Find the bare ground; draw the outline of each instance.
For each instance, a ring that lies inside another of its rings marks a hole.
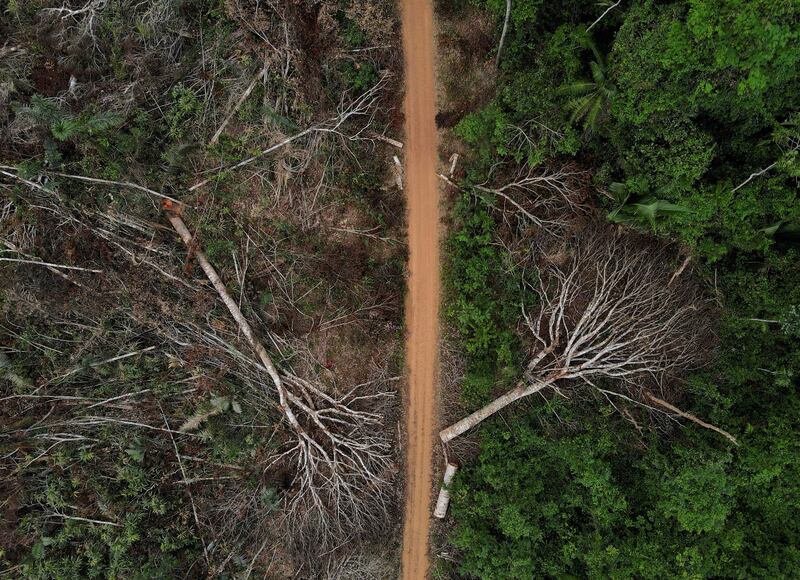
[[[425,578],[429,567],[429,539],[432,466],[432,445],[434,432],[439,326],[440,280],[439,237],[439,194],[436,173],[437,153],[433,10],[431,0],[402,0],[403,39],[406,73],[405,119],[406,123],[406,150],[405,167],[409,238],[409,276],[406,308],[408,393],[406,411],[408,445],[407,450],[407,483],[402,562],[402,577],[408,579]]]

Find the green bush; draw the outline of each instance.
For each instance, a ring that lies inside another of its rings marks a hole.
[[[687,440],[672,442],[654,437],[636,444],[630,427],[596,413],[587,415],[562,404],[557,412],[571,427],[542,428],[551,420],[552,410],[543,406],[531,413],[519,412],[505,422],[493,421],[482,428],[482,450],[479,460],[462,471],[453,487],[453,516],[458,523],[451,539],[464,555],[461,573],[481,578],[582,577],[600,578],[731,577],[791,577],[800,560],[795,544],[800,528],[790,513],[800,507],[797,464],[800,448],[785,422],[793,411],[789,410],[745,438],[745,449],[733,456],[705,434],[694,431]],[[769,444],[779,445],[767,452]]]
[[[457,204],[455,211],[457,225],[447,245],[446,285],[449,298],[446,309],[447,316],[461,336],[468,358],[468,368],[463,387],[465,399],[472,404],[479,404],[488,398],[495,384],[505,385],[516,373],[518,343],[512,329],[521,305],[520,295],[515,282],[503,269],[504,259],[493,242],[494,224],[488,206],[479,198],[464,194]]]

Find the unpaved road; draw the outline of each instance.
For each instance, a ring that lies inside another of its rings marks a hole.
[[[405,103],[405,188],[408,214],[409,242],[409,276],[406,309],[408,393],[406,412],[407,452],[407,480],[402,562],[402,578],[407,579],[425,579],[429,567],[428,548],[432,474],[431,457],[434,431],[439,329],[440,274],[439,253],[439,192],[436,174],[437,156],[437,135],[435,121],[434,35],[432,0],[402,0],[402,17],[406,88]]]

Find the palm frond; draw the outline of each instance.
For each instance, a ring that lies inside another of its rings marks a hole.
[[[571,119],[574,122],[582,120],[590,111],[596,98],[596,94],[592,93],[583,97],[571,100],[568,104],[568,107],[573,110],[573,113]]]
[[[588,110],[584,124],[584,129],[588,131],[593,131],[597,128],[599,119],[603,108],[603,99],[598,95],[594,95],[593,102],[591,108]]]
[[[596,90],[596,83],[591,81],[583,80],[581,81],[577,81],[561,87],[557,90],[557,94],[562,95],[581,95]]]

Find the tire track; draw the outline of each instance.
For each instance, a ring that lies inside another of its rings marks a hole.
[[[406,90],[404,106],[406,147],[405,168],[409,247],[409,276],[406,303],[406,346],[408,385],[406,413],[407,445],[406,459],[407,471],[405,516],[403,536],[402,577],[408,579],[425,579],[429,566],[429,543],[432,466],[432,446],[434,433],[439,331],[440,273],[439,244],[439,193],[436,170],[438,156],[435,117],[434,29],[432,0],[402,0],[402,19]]]

